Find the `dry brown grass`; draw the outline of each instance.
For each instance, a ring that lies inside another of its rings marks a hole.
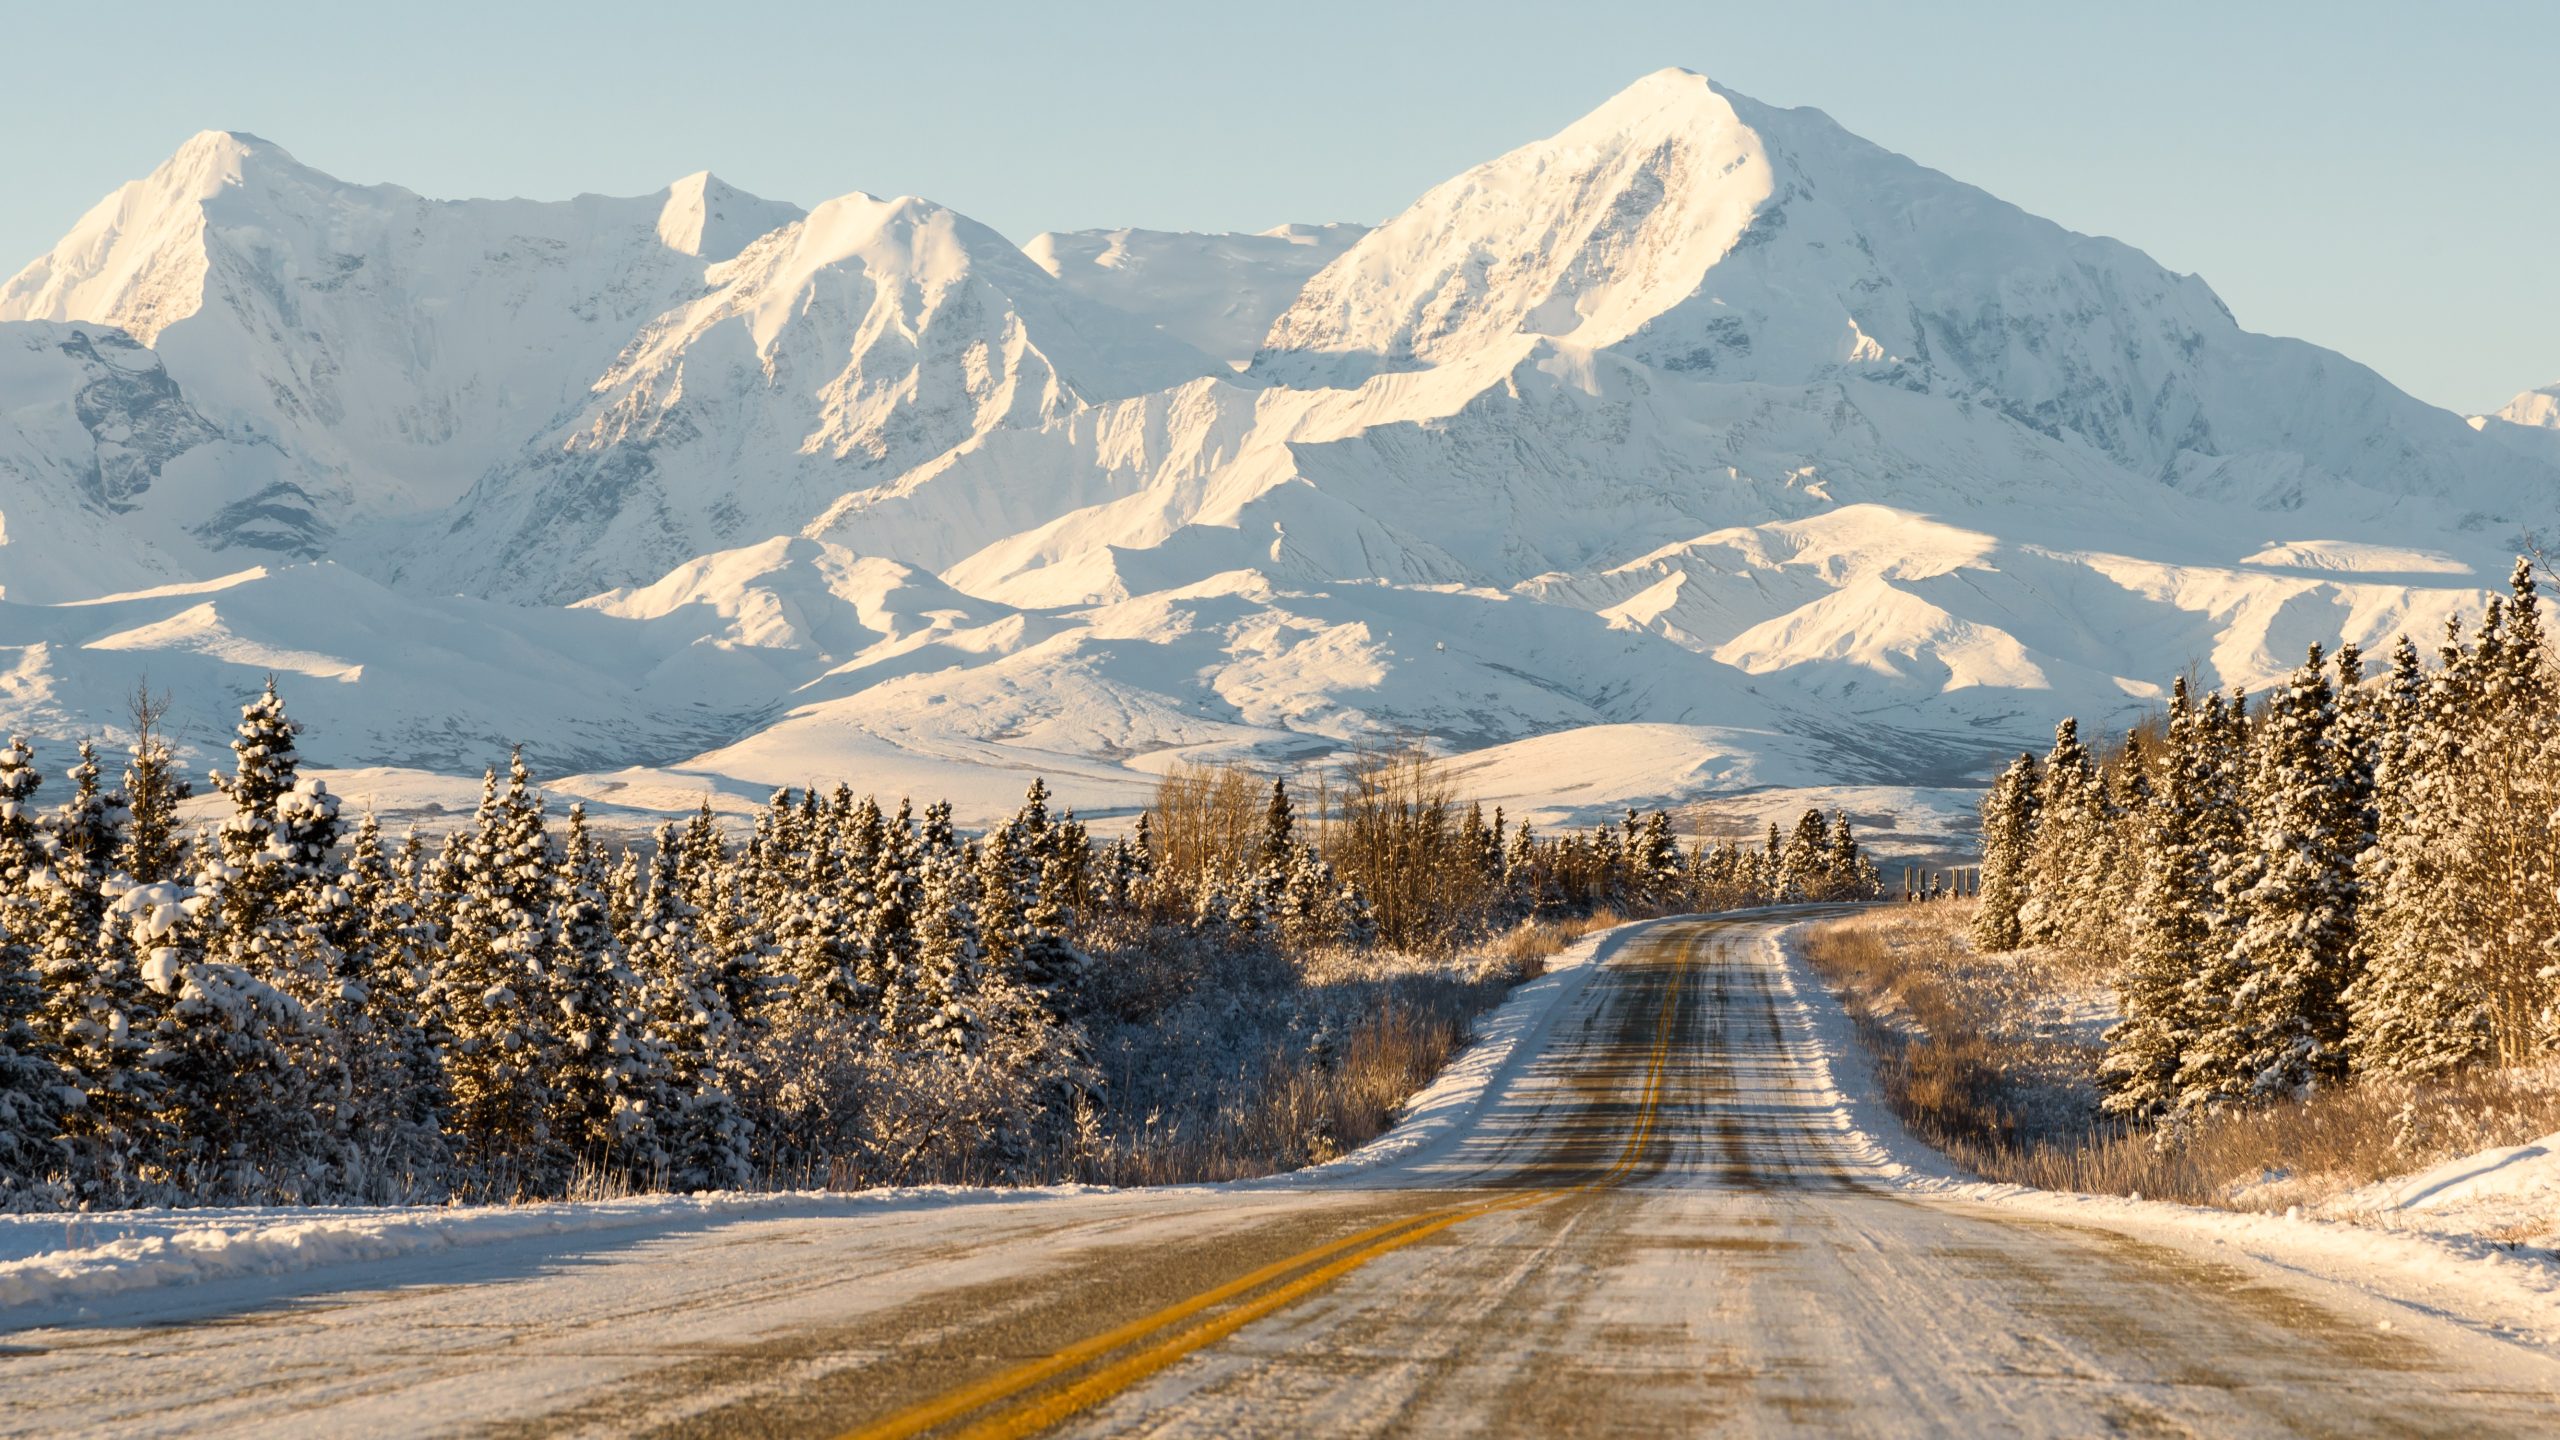
[[[1586,916],[1528,921],[1500,934],[1483,949],[1489,962],[1512,970],[1519,982],[1544,974],[1547,961],[1574,943],[1601,930],[1625,923],[1627,918],[1614,911],[1604,910]]]
[[[1818,927],[1803,952],[1849,1009],[1889,1104],[1912,1131],[1982,1178],[2054,1189],[2148,1197],[2243,1210],[2283,1210],[2491,1146],[2521,1143],[2560,1128],[2560,1071],[2489,1071],[2430,1086],[2371,1080],[2288,1102],[2203,1116],[2167,1131],[2126,1125],[2097,1110],[2098,1026],[2056,1024],[2057,1017],[2092,999],[2104,976],[2090,962],[2047,950],[1978,956],[1966,937],[1971,905],[1903,906]]]
[[[2000,1153],[2086,1133],[2097,1117],[2092,1026],[2085,1019],[2100,1002],[2093,980],[2066,957],[2035,951],[1981,957],[1962,941],[1973,907],[1969,902],[1888,907],[1818,927],[1806,941],[1805,955],[1844,1001],[1873,1057],[1888,1101],[1915,1132],[1977,1169]]]
[[[1299,962],[1306,981],[1319,985],[1355,977],[1390,980],[1387,1001],[1354,1024],[1326,1054],[1272,1054],[1259,1084],[1229,1100],[1208,1122],[1180,1131],[1148,1127],[1103,1146],[1080,1167],[1086,1179],[1113,1184],[1197,1183],[1255,1177],[1330,1160],[1359,1147],[1392,1127],[1408,1099],[1430,1083],[1472,1035],[1474,1019],[1502,1000],[1513,986],[1543,974],[1548,960],[1571,944],[1625,920],[1611,911],[1588,916],[1524,922],[1463,955],[1441,960],[1357,950],[1322,951]]]
[[[1274,1057],[1261,1084],[1221,1109],[1210,1123],[1185,1134],[1146,1129],[1092,1156],[1084,1167],[1088,1180],[1119,1185],[1199,1183],[1256,1177],[1334,1159],[1389,1129],[1406,1101],[1429,1083],[1469,1038],[1474,1017],[1501,997],[1512,982],[1509,972],[1496,971],[1476,979],[1410,987],[1405,996],[1357,1023],[1336,1050],[1327,1055]]]

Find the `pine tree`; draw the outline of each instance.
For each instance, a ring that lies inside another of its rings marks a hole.
[[[129,706],[134,737],[123,778],[122,791],[129,816],[123,844],[112,867],[136,884],[151,885],[179,877],[185,865],[176,807],[193,793],[159,727],[168,709],[168,697],[152,694],[146,683],[138,686]]]
[[[471,838],[462,853],[434,987],[450,1038],[445,1050],[445,1071],[456,1150],[471,1183],[502,1195],[548,1193],[563,1176],[548,1124],[554,1105],[551,1080],[561,1051],[544,965],[548,946],[546,850],[540,838],[540,802],[519,772],[503,797],[490,771]]]
[[[1071,850],[1052,837],[1024,924],[1023,939],[1014,965],[1021,982],[1054,1026],[1075,1022],[1084,1012],[1084,991],[1090,960],[1075,943],[1075,913],[1069,899],[1085,848],[1080,835]]]
[[[57,1050],[39,1027],[38,1017],[46,1002],[30,947],[0,930],[0,1210],[10,1209],[61,1168],[67,1158],[58,1143],[63,1116],[79,1092],[76,1076],[63,1070]],[[15,896],[30,858],[23,853],[32,828],[19,832],[33,787],[26,749],[15,741],[0,757],[0,805],[0,844],[17,849],[15,875],[0,874],[0,881]],[[22,917],[24,913],[14,907],[0,912],[0,925]]]
[[[977,1008],[981,954],[975,897],[981,891],[958,855],[935,850],[925,855],[917,927],[917,1017],[913,1032],[921,1043],[954,1054],[973,1054],[984,1040],[985,1022]]]
[[[728,1085],[740,1068],[735,1052],[739,1034],[722,988],[695,963],[701,952],[692,931],[693,913],[685,894],[676,829],[664,824],[657,831],[631,956],[645,989],[646,1015],[633,1085],[651,1122],[648,1158],[665,1166],[672,1184],[688,1189],[735,1187],[748,1177],[747,1127]]]
[[[2025,944],[2042,945],[2061,943],[2082,926],[2082,917],[2074,910],[2076,879],[2103,862],[2100,855],[2106,823],[2102,792],[2091,753],[2077,735],[2077,720],[2066,717],[2057,727],[2054,743],[2043,764],[2036,798],[2034,832],[2025,869],[2025,898],[2018,915]]]
[[[2029,869],[2036,837],[2036,807],[2040,776],[2034,756],[2022,753],[1999,777],[1984,800],[1981,825],[1982,855],[1979,903],[1973,925],[1973,938],[1978,948],[1988,953],[2018,949],[2025,941],[2021,913],[2026,903]]]
[[[73,1184],[85,1202],[112,1204],[130,1197],[148,1154],[162,1140],[152,1119],[157,1087],[148,1067],[145,1034],[133,1026],[156,1009],[142,1003],[142,982],[130,948],[107,922],[110,902],[124,887],[110,871],[123,840],[121,799],[100,789],[94,747],[84,742],[69,777],[75,792],[51,820],[51,877],[41,897],[37,966],[45,995],[39,1029],[82,1097],[63,1118]]]
[[[2158,1118],[2178,1104],[2178,1078],[2194,1025],[2187,1003],[2188,983],[2211,933],[2212,868],[2199,843],[2198,797],[2216,782],[2199,731],[2200,722],[2183,676],[2172,685],[2163,785],[2147,806],[2126,815],[2140,858],[2137,884],[2127,917],[2130,944],[2115,984],[2123,1021],[2108,1031],[2101,1071],[2107,1111],[2136,1118]]]
[[[2335,696],[2316,644],[2307,661],[2264,705],[2252,745],[2246,795],[2247,883],[2225,889],[2237,932],[2230,964],[2239,981],[2215,1023],[2205,1025],[2188,1055],[2183,1083],[2192,1100],[2210,1105],[2302,1092],[2316,1081],[2344,1073],[2346,1013],[2343,995],[2351,981],[2358,799],[2348,789],[2333,731]]]
[[[550,950],[557,960],[549,989],[558,1012],[559,1058],[552,1077],[549,1128],[554,1143],[602,1170],[623,1169],[645,1149],[647,1095],[640,1079],[643,1023],[638,983],[627,968],[605,895],[607,878],[589,831],[583,805],[570,807],[566,842],[552,885]]]
[[[1639,831],[1632,858],[1638,881],[1648,902],[1655,905],[1670,905],[1681,889],[1682,864],[1667,812],[1657,809],[1645,821]]]
[[[430,1198],[444,1193],[451,1154],[444,1135],[446,1100],[440,1047],[444,1037],[432,1001],[424,956],[435,939],[420,919],[413,872],[383,850],[378,820],[368,811],[350,843],[345,873],[349,926],[338,943],[355,962],[348,1053],[352,1150],[357,1160],[356,1198],[383,1201]],[[420,843],[413,830],[403,847],[413,862]]]

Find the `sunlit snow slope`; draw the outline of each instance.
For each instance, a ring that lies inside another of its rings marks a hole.
[[[816,779],[943,793],[990,812],[1035,769],[1087,807],[1124,807],[1181,758],[1309,760],[1377,736],[1428,736],[1499,793],[1550,817],[1727,792],[1833,786],[1858,795],[1965,784],[2068,712],[2121,724],[2191,664],[2210,682],[2256,685],[2341,635],[2374,648],[2477,608],[2524,535],[2560,529],[2560,429],[2546,393],[2466,423],[2327,350],[2244,331],[2208,287],[2117,241],[2072,233],[1798,111],[1672,69],[1646,77],[1564,130],[1446,181],[1385,222],[1212,236],[1129,230],[1044,234],[1025,248],[930,200],[850,194],[801,212],[695,176],[638,199],[444,202],[331,180],[251,137],[210,132],[102,203],[0,292],[0,712],[56,746],[108,726],[138,672],[179,690],[184,737],[210,746],[240,694],[275,669],[324,761],[385,771],[468,772],[520,739],[573,789],[645,807]]]

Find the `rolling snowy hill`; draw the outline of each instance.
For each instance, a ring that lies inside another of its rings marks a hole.
[[[948,794],[990,813],[1036,768],[1086,807],[1124,807],[1181,757],[1304,761],[1378,735],[1420,735],[1464,753],[1483,788],[1553,818],[1725,792],[1829,786],[1941,796],[2068,713],[2121,724],[2191,663],[2210,681],[2256,685],[2341,634],[2373,648],[2477,607],[2523,533],[2560,529],[2560,447],[2547,394],[2466,424],[2333,352],[2244,330],[2208,287],[2116,241],[2075,234],[1847,133],[1817,111],[1770,108],[1685,71],[1658,72],[1565,129],[1440,184],[1385,222],[1207,236],[1133,230],[1040,235],[1026,249],[931,201],[851,194],[802,212],[696,176],[638,199],[443,202],[330,180],[258,139],[210,132],[102,203],[0,296],[0,719],[60,744],[109,724],[138,671],[188,693],[183,737],[213,745],[226,707],[274,668],[323,760],[428,788],[522,740],[574,790],[644,807],[815,779]]]

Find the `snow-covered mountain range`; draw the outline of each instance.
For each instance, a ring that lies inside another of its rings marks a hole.
[[[1661,71],[1561,131],[1444,182],[1377,227],[1292,225],[1250,236],[1078,231],[1013,242],[930,200],[851,194],[802,211],[696,175],[637,199],[440,201],[332,180],[258,138],[210,131],[102,202],[0,291],[0,720],[58,743],[108,727],[139,672],[177,692],[184,738],[212,745],[238,696],[275,670],[320,756],[393,793],[425,794],[521,742],[572,791],[644,808],[815,780],[936,793],[991,812],[1035,769],[1088,809],[1127,805],[1179,758],[1311,759],[1379,734],[1426,736],[1468,760],[1471,786],[1553,816],[1737,790],[1960,788],[2067,712],[2120,723],[2190,664],[2209,681],[2256,685],[2340,634],[2375,647],[2477,607],[2523,536],[2560,529],[2560,402],[2544,391],[2472,421],[2418,402],[2339,354],[2243,330],[2208,287],[2117,241],[2075,234],[1847,133],[1818,111],[1768,107],[1686,71]]]

